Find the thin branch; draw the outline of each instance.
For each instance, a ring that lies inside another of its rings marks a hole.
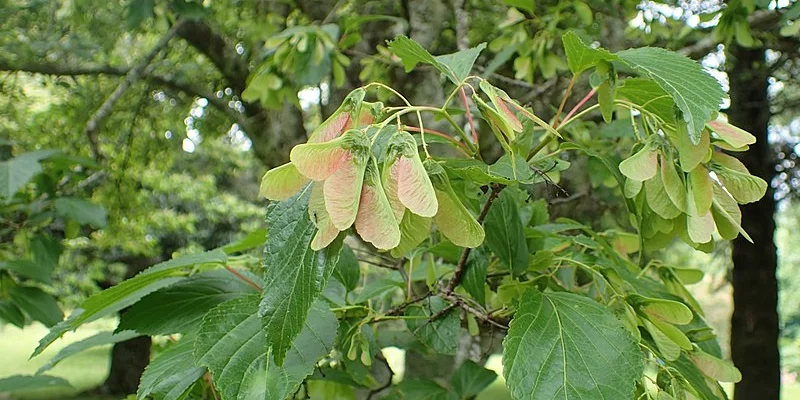
[[[160,51],[165,48],[168,43],[177,33],[181,26],[185,23],[183,19],[174,24],[169,30],[144,57],[136,66],[130,69],[126,75],[124,80],[96,111],[89,120],[86,125],[85,132],[89,141],[95,159],[100,160],[103,158],[102,154],[99,148],[97,133],[111,112],[115,104],[129,87],[140,79],[143,71],[153,60]]]
[[[465,311],[475,316],[483,322],[503,330],[507,330],[510,328],[505,324],[492,318],[486,313],[471,306],[465,302],[459,297],[452,293],[444,293],[439,295],[444,299],[461,308]]]
[[[244,276],[234,269],[229,266],[226,265],[224,268],[230,272],[245,283],[254,288],[257,292],[261,292],[262,288],[260,286]]]

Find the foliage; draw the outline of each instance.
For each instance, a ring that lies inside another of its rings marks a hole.
[[[351,91],[335,112],[290,153],[290,162],[266,173],[260,191],[272,201],[266,215],[267,235],[244,238],[243,243],[158,264],[117,286],[93,296],[42,340],[38,353],[65,331],[132,304],[119,329],[149,334],[181,333],[183,337],[155,358],[142,380],[138,398],[179,398],[212,390],[224,399],[289,397],[308,392],[307,379],[329,381],[396,398],[470,398],[493,381],[490,373],[468,360],[449,380],[409,379],[388,388],[374,376],[383,345],[411,346],[446,355],[458,352],[460,335],[502,332],[505,381],[515,399],[560,396],[567,398],[724,398],[719,382],[741,379],[735,368],[724,360],[698,305],[683,284],[696,273],[649,258],[650,251],[661,248],[677,237],[697,249],[712,249],[714,232],[726,240],[741,234],[739,205],[762,197],[767,185],[719,150],[744,151],[754,138],[715,116],[722,94],[719,84],[698,65],[671,52],[647,48],[613,52],[589,47],[571,32],[562,41],[576,82],[587,72],[599,102],[581,110],[584,102],[548,123],[485,78],[469,74],[483,46],[435,57],[413,40],[401,36],[387,46],[409,71],[423,64],[442,72],[452,93],[439,107],[414,105],[393,88],[374,82]],[[587,221],[549,218],[547,203],[530,200],[536,188],[570,166],[560,158],[572,152],[600,161],[630,221],[600,232]],[[584,137],[579,120],[598,109],[605,119],[632,125],[631,156],[622,161]],[[479,149],[492,141],[468,134],[452,117],[459,93],[466,118],[489,125],[504,154],[488,164]],[[379,264],[391,253],[394,272],[361,285],[355,253],[365,252]],[[247,273],[248,260],[232,254],[263,244],[266,252],[256,277]],[[423,128],[422,113],[442,117],[453,136]],[[389,92],[406,105],[392,107],[365,99]],[[432,137],[461,150],[461,157],[437,153]],[[185,313],[146,316],[166,304],[187,307]],[[283,36],[304,35],[298,42],[331,33],[322,28],[318,32],[290,30]],[[190,292],[201,301],[186,302]]]

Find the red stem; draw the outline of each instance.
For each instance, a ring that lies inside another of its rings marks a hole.
[[[473,140],[477,145],[478,141],[477,131],[475,129],[473,120],[471,112],[469,106],[467,97],[463,85],[460,89],[461,100],[463,101],[465,108],[467,118],[469,122],[470,127]]]
[[[229,266],[226,265],[225,268],[226,269],[238,278],[247,284],[254,288],[259,292],[263,289],[258,285],[247,278]]]
[[[439,131],[429,129],[425,127],[424,132],[427,134],[431,134],[440,137],[449,141],[457,146],[459,150],[461,150],[465,155],[470,156],[466,145]],[[407,130],[415,132],[420,132],[422,131],[419,127],[411,126],[404,126]]]
[[[571,109],[559,125],[559,128],[566,122],[576,113],[578,109],[584,105],[596,92],[596,89],[592,89],[586,96]]]

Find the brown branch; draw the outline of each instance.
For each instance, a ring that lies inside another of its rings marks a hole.
[[[452,293],[443,293],[439,296],[452,303],[451,304],[459,307],[465,311],[475,316],[483,322],[504,330],[508,330],[509,329],[508,325],[491,317],[486,313],[471,306],[465,302],[459,297]]]
[[[125,76],[125,80],[119,84],[115,90],[96,111],[89,120],[86,125],[85,132],[89,141],[95,159],[100,160],[103,158],[99,148],[97,133],[109,115],[115,104],[122,96],[128,88],[140,79],[143,71],[166,46],[171,39],[178,33],[178,31],[185,22],[181,20],[174,24],[169,30],[144,57],[138,64],[129,70]]]
[[[466,247],[462,252],[453,277],[444,291],[445,294],[451,294],[456,287],[461,283],[469,255],[472,248]],[[498,196],[501,191],[505,188],[505,185],[497,184],[492,185],[490,194],[486,202],[483,206],[477,220],[478,224],[482,224],[486,217],[492,204]]]
[[[226,265],[225,268],[227,270],[244,282],[255,289],[256,289],[257,292],[261,292],[262,288],[260,286],[244,276],[234,269],[229,266]]]

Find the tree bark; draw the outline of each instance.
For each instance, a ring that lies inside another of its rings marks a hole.
[[[739,236],[733,243],[733,292],[734,310],[731,323],[731,350],[733,361],[742,373],[743,380],[735,385],[735,400],[780,399],[780,358],[778,344],[779,324],[777,308],[778,302],[778,289],[776,276],[777,262],[776,247],[773,240],[775,227],[774,214],[776,206],[772,189],[769,185],[766,195],[758,202],[742,206],[742,227],[752,237],[754,244]],[[772,154],[768,140],[768,126],[770,118],[768,87],[769,70],[765,58],[765,48],[747,49],[733,45],[728,54],[728,75],[730,79],[731,106],[728,113],[731,122],[756,136],[757,141],[747,152],[737,155],[752,174],[770,182],[774,174]]]
[[[150,363],[150,357],[151,337],[147,336],[143,336],[121,342],[114,345],[112,349],[110,370],[107,378],[102,387],[102,391],[108,394],[115,395],[124,395],[136,393],[140,380],[145,368]]]

